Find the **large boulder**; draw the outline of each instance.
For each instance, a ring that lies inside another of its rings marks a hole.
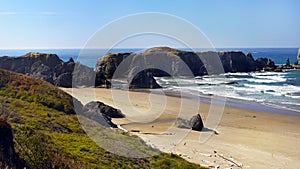
[[[0,168],[22,168],[26,167],[25,164],[25,162],[21,159],[19,157],[16,153],[14,147],[13,136],[11,127],[5,120],[1,119],[0,120],[0,163]]]
[[[192,130],[201,131],[202,131],[202,130],[204,126],[202,119],[200,115],[201,114],[198,114],[194,116],[190,119],[190,125],[192,129]]]
[[[94,121],[95,121],[105,127],[111,127],[115,128],[117,127],[113,122],[112,124],[111,118],[121,118],[125,117],[121,112],[121,111],[110,106],[104,104],[104,103],[97,101],[93,101],[88,103],[83,107],[83,110],[82,115]]]
[[[204,125],[201,117],[200,114],[198,114],[194,116],[189,120],[184,119],[180,118],[177,118],[175,124],[176,126],[180,128],[191,129],[197,131],[202,131],[202,130],[204,127]]]

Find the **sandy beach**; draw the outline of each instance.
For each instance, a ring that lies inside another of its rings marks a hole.
[[[165,152],[169,152],[177,154],[190,161],[206,166],[224,168],[300,168],[300,129],[300,117],[269,113],[237,108],[226,106],[220,122],[215,130],[218,134],[213,131],[205,131],[199,132],[188,129],[177,128],[174,123],[177,117],[187,119],[198,112],[184,114],[190,106],[190,111],[194,109],[195,105],[199,106],[198,113],[202,116],[204,123],[212,106],[208,103],[204,103],[189,99],[154,94],[150,92],[129,92],[129,96],[125,91],[99,88],[94,89],[92,88],[61,88],[85,104],[91,101],[97,100],[121,110],[125,114],[127,118],[119,119],[113,119],[113,122],[123,127],[123,128],[140,137],[148,144]],[[203,143],[199,139],[201,134],[208,134],[212,136]],[[181,110],[183,103],[186,106]]]

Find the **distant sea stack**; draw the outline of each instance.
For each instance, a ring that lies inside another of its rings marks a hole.
[[[274,62],[268,58],[260,58],[255,61],[251,53],[245,54],[239,51],[204,52],[192,52],[179,50],[167,47],[155,47],[146,50],[142,53],[109,53],[98,59],[96,66],[96,81],[97,85],[105,85],[110,84],[111,80],[115,74],[116,71],[120,64],[126,62],[127,67],[122,67],[118,76],[128,78],[131,83],[134,78],[134,84],[130,84],[129,88],[159,88],[156,83],[153,77],[158,77],[175,75],[184,76],[200,76],[210,74],[218,74],[223,72],[220,71],[212,71],[208,72],[207,69],[213,70],[216,66],[213,59],[221,61],[220,63],[224,70],[223,73],[231,72],[247,72],[263,70],[267,70],[272,71],[276,69]],[[140,76],[139,72],[135,72],[135,76],[139,77],[140,79],[132,77],[133,71],[138,70],[147,76],[148,81],[143,77]],[[192,74],[184,74],[184,66],[188,66]],[[159,67],[163,68],[162,70],[156,69],[151,67]],[[147,70],[140,70],[141,66],[143,68],[147,68]],[[181,64],[185,62],[185,65]],[[166,70],[168,71],[161,71]]]
[[[51,54],[30,52],[20,57],[10,57],[6,56],[0,57],[0,68],[31,76],[48,82],[57,86],[64,87],[93,86],[111,87],[111,82],[112,78],[126,78],[130,88],[160,88],[154,77],[173,76],[199,76],[217,74],[231,72],[247,72],[264,70],[265,71],[280,71],[287,68],[300,68],[300,47],[298,53],[298,59],[296,64],[285,66],[276,66],[274,62],[268,58],[258,58],[255,61],[251,53],[244,54],[242,51],[226,51],[216,52],[212,51],[202,52],[196,52],[184,51],[166,47],[156,47],[145,50],[143,53],[109,53],[101,57],[97,61],[95,70],[79,63],[75,63],[72,58],[66,62],[62,61],[56,54]]]
[[[300,65],[300,48],[298,48],[297,62],[295,63],[298,65]]]
[[[62,61],[56,54],[51,54],[31,52],[19,57],[10,57],[6,56],[0,57],[0,68],[31,76],[48,82],[57,86],[66,87],[72,87],[72,84],[76,86],[92,86],[94,83],[95,76],[92,76],[95,74],[92,68],[90,68],[79,63],[75,63],[72,58],[66,62]],[[77,81],[72,81],[74,74]],[[74,72],[75,65],[77,70]]]

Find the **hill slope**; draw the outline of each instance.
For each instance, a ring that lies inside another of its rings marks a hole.
[[[128,158],[119,156],[106,151],[97,145],[88,137],[80,126],[73,105],[73,98],[59,89],[46,82],[23,75],[0,69],[0,117],[9,123],[13,131],[14,141],[14,147],[16,152],[21,159],[25,160],[26,164],[32,168],[200,168],[200,166],[188,162],[177,156],[163,153],[152,157],[141,159]],[[146,151],[154,151],[142,143],[136,147]],[[123,135],[110,130],[117,137],[129,137]]]

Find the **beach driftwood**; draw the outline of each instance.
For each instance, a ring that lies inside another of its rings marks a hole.
[[[237,162],[229,158],[228,158],[221,154],[217,154],[218,156],[227,161],[240,168],[242,168],[243,164]]]

